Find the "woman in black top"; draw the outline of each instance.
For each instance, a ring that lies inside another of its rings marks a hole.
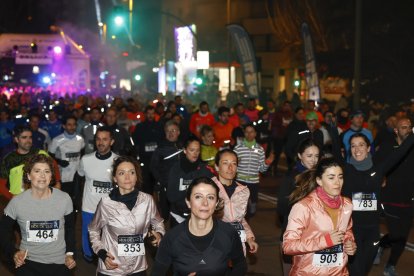
[[[200,155],[201,143],[194,135],[186,140],[183,151],[181,154],[179,161],[174,164],[169,171],[167,193],[167,197],[170,204],[170,210],[171,218],[170,222],[172,227],[184,221],[189,215],[189,211],[185,202],[187,188],[193,179],[200,177],[212,177],[213,175],[210,169],[208,169],[207,164],[200,160]]]
[[[289,196],[296,188],[296,177],[300,174],[304,172],[315,168],[320,158],[320,146],[312,138],[307,138],[300,143],[297,152],[297,161],[292,171],[287,172],[280,187],[278,194],[277,209],[278,216],[281,224],[281,241],[283,241],[283,235],[286,229],[289,214],[292,207],[291,203],[289,201]],[[292,264],[292,256],[286,255],[280,250],[281,254],[282,266],[284,275],[288,275]]]
[[[190,218],[177,226],[167,233],[161,243],[155,259],[155,263],[152,270],[152,276],[165,275],[170,265],[173,267],[174,275],[188,275],[207,276],[226,275],[243,276],[247,271],[247,265],[243,252],[241,242],[236,231],[231,225],[216,219],[212,217],[219,202],[218,196],[219,192],[218,188],[210,178],[201,177],[194,180],[187,189],[186,203],[191,212]],[[230,260],[232,264],[232,267],[227,266]]]
[[[349,163],[346,163],[341,154],[337,131],[331,127],[333,142],[333,152],[336,157],[340,159],[343,164],[344,170],[344,183],[342,191],[343,195],[350,198],[353,204],[353,211],[352,215],[353,223],[353,230],[358,249],[354,258],[350,260],[349,267],[350,276],[362,276],[368,274],[372,266],[378,247],[380,237],[379,230],[380,216],[379,207],[381,186],[385,175],[401,159],[414,143],[414,135],[410,135],[399,148],[390,155],[388,159],[384,162],[374,164],[370,152],[370,143],[368,138],[362,133],[356,133],[351,136],[349,141],[351,152],[351,157]]]

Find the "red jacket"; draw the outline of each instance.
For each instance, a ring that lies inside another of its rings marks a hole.
[[[191,117],[189,125],[189,128],[192,133],[198,137],[200,137],[200,132],[199,134],[202,125],[205,125],[212,126],[215,124],[215,120],[213,115],[210,113],[205,114],[207,115],[201,115],[200,112],[195,112]]]

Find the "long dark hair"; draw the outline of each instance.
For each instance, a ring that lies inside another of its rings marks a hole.
[[[323,173],[330,167],[343,167],[337,162],[335,158],[322,158],[318,163],[315,169],[308,170],[300,174],[296,178],[296,189],[290,194],[289,198],[291,205],[299,201],[304,198],[308,195],[314,190],[315,190],[318,185],[316,181],[317,178],[322,178]]]

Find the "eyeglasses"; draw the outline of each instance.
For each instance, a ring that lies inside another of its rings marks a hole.
[[[179,131],[180,130],[174,129],[170,130],[167,130],[166,133],[175,133]]]

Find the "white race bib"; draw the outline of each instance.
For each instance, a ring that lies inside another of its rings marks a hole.
[[[157,143],[153,142],[151,143],[146,143],[144,147],[146,153],[147,152],[154,152],[157,148]]]
[[[362,193],[354,193],[352,196],[353,211],[376,211],[377,209],[377,198],[375,193],[364,193],[360,192]]]
[[[59,220],[55,220],[51,221],[27,221],[26,224],[27,240],[28,242],[49,243],[57,240],[58,239],[59,227]]]
[[[122,235],[118,236],[118,256],[134,256],[145,255],[145,249],[143,236],[142,234],[138,234],[136,235]]]
[[[186,179],[180,178],[179,183],[179,191],[186,191],[189,185],[191,184],[192,180],[188,180]]]
[[[93,190],[95,193],[102,194],[109,194],[113,188],[113,187],[111,182],[107,182],[95,181],[94,179],[93,184]]]
[[[317,267],[338,267],[343,265],[343,246],[344,245],[340,244],[314,253],[312,264]]]
[[[72,162],[74,162],[79,161],[81,154],[80,152],[73,152],[69,153],[66,153],[65,156],[67,160],[67,161]]]
[[[234,227],[236,231],[237,231],[240,238],[243,243],[247,241],[246,234],[245,230],[243,226],[240,222],[231,222],[230,224]]]

